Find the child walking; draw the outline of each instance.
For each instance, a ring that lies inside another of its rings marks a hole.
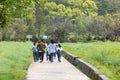
[[[57,46],[57,53],[58,61],[61,62],[62,49],[61,45],[59,43]]]
[[[37,61],[37,50],[38,52],[36,45],[36,43],[34,43],[32,47],[33,55],[34,62]]]
[[[50,62],[50,56],[49,47],[47,45],[46,50],[46,60],[49,60]]]

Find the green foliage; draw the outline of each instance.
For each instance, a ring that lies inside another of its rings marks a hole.
[[[79,37],[80,33],[84,32],[82,28],[85,28],[86,24],[90,25],[89,24],[89,23],[84,24],[83,22],[84,22],[81,17],[84,16],[88,15],[91,16],[96,16],[97,14],[97,7],[95,3],[91,0],[85,0],[87,1],[79,0],[72,0],[62,1],[64,2],[60,1],[54,1],[56,0],[45,3],[44,7],[45,13],[45,19],[47,23],[48,28],[48,32],[45,33],[51,33],[55,34],[56,32],[55,39],[57,35],[57,38],[59,38],[58,35],[59,32],[59,35],[65,31],[67,32],[67,34],[65,33],[66,35],[62,35],[64,36],[68,36],[67,35],[68,34],[70,33],[68,32],[75,31],[73,32],[78,33],[77,37],[78,35]],[[66,22],[61,22],[61,19],[58,19],[58,16],[63,17],[64,17],[65,21]],[[67,28],[65,28],[69,30],[64,30],[62,29],[66,27],[64,26],[68,27]],[[56,20],[52,20],[55,18],[56,16]],[[52,28],[50,31],[51,26],[52,24]],[[51,34],[50,34],[50,35],[54,36]],[[67,37],[66,38],[67,41]]]
[[[95,1],[98,7],[98,14],[100,15],[104,15],[108,13],[111,13],[109,14],[113,13],[120,12],[120,7],[119,3],[120,5],[120,0],[92,0]]]
[[[120,53],[120,43],[116,42],[111,42],[107,41],[109,42],[99,42],[83,43],[66,43],[62,44],[62,45],[64,49],[64,50],[68,51],[73,54],[80,57],[81,58],[95,66],[99,69],[101,73],[105,74],[107,76],[112,80],[116,80],[120,79],[120,57],[119,59]],[[73,45],[75,46],[72,46]]]
[[[5,0],[1,2],[0,5],[0,13],[1,11],[0,16],[0,27],[4,27],[6,23],[7,25],[8,23],[11,19],[11,17],[16,17],[23,18],[30,17],[28,18],[32,17],[32,13],[35,11],[31,9],[34,9],[34,2],[31,0],[24,1],[22,0],[16,0],[18,1],[14,0],[15,1],[11,0]]]
[[[86,0],[85,2],[82,0],[75,0],[77,1],[72,0],[68,0],[67,2],[59,4],[57,4],[54,2],[49,2],[45,4],[45,10],[50,11],[48,10],[52,11],[51,10],[54,12],[58,13],[58,14],[63,16],[63,13],[67,13],[65,11],[69,8],[70,9],[71,7],[71,10],[75,11],[73,10],[77,9],[77,11],[82,11],[78,14],[83,13],[87,15],[97,15],[97,7],[95,3],[91,0]],[[66,5],[67,4],[69,5]]]
[[[26,34],[27,30],[27,25],[26,27],[25,23],[23,19],[15,18],[13,21],[15,22],[9,25],[9,27],[3,28],[1,28],[0,32],[1,30],[1,35],[2,37],[0,39],[3,40],[17,40],[22,41],[20,40],[25,40],[26,38],[27,32]]]
[[[82,8],[83,12],[87,15],[97,16],[97,11],[98,9],[94,1],[90,0],[86,0],[82,5]]]
[[[26,71],[32,59],[31,46],[32,44],[29,42],[0,42],[1,47],[0,48],[0,80],[24,80],[25,78],[26,72],[28,71]]]
[[[115,0],[13,0],[5,0],[0,2],[0,27],[5,27],[5,26],[8,27],[3,29],[1,28],[0,29],[0,40],[25,40],[25,36],[28,34],[30,34],[36,37],[36,35],[39,39],[41,35],[48,32],[45,31],[50,31],[50,26],[53,25],[52,27],[57,30],[59,30],[58,26],[62,27],[60,28],[61,32],[59,33],[64,33],[61,31],[67,31],[64,36],[72,32],[74,33],[77,40],[90,40],[94,39],[90,37],[94,37],[97,40],[99,40],[99,36],[103,41],[108,36],[110,40],[119,40],[120,33],[119,30],[119,6],[120,1],[119,0],[113,1]],[[64,17],[64,22],[59,21],[59,18],[57,22],[61,22],[58,24],[56,24],[56,21],[52,20],[56,17],[60,16],[58,17]],[[67,29],[69,30],[62,30],[63,28]],[[103,16],[98,16],[98,14],[101,15],[105,15]],[[52,33],[54,33],[54,31],[51,30]],[[51,36],[51,34],[47,35],[50,36]],[[67,40],[67,36],[66,39],[64,40]],[[64,27],[66,26],[67,28]]]
[[[67,19],[63,18],[65,17],[59,16],[55,16],[54,18],[50,20],[51,24],[50,22],[49,27],[47,31],[46,32],[47,35],[49,35],[54,39],[56,39],[61,42],[66,41],[64,40],[68,38],[66,38],[69,31],[69,28],[66,24],[66,26],[64,25],[68,22]],[[68,29],[65,29],[66,28]]]

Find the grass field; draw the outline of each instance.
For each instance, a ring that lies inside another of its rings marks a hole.
[[[86,61],[97,67],[98,70],[99,68],[100,72],[100,73],[104,74],[110,78],[110,80],[120,80],[120,43],[118,42],[111,42],[107,41],[109,42],[99,42],[83,43],[63,43],[62,45],[64,50],[69,52],[80,57],[81,58]]]
[[[78,56],[84,60],[88,62],[97,67],[100,71],[102,73],[106,75],[112,80],[119,80],[120,78],[120,43],[118,42],[111,42],[107,41],[109,42],[100,42],[82,43],[63,43],[62,45],[63,49],[67,51],[72,53],[73,54]],[[0,80],[24,80],[26,73],[28,67],[32,59],[32,50],[31,52],[32,43],[30,42],[0,42]]]
[[[31,49],[32,43],[30,42],[0,42],[0,80],[24,80],[26,73],[28,67],[32,59],[32,53]]]

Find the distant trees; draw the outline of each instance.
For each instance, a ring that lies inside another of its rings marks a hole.
[[[114,13],[119,11],[120,13],[120,7],[119,3],[120,5],[120,0],[92,0],[95,1],[98,7],[98,14],[101,15],[105,15],[107,13],[111,13],[109,14]]]
[[[84,26],[84,28],[80,27],[83,29],[81,35],[83,32],[84,37],[86,35],[86,40],[91,39],[89,38],[96,40],[104,40],[105,42],[106,39],[113,40],[111,41],[119,40],[120,32],[120,27],[119,29],[120,26],[117,24],[120,24],[119,20],[120,14],[120,13],[118,13],[114,14],[110,15],[110,14],[103,16],[89,17],[85,17],[83,21],[86,21],[84,22],[83,22],[80,24]],[[85,38],[85,37],[83,38],[84,40]]]
[[[81,22],[79,22],[83,20],[79,17],[84,16],[97,16],[97,7],[95,3],[91,0],[85,0],[87,1],[79,0],[73,0],[63,1],[59,1],[53,0],[55,1],[52,1],[45,3],[44,7],[45,13],[45,18],[47,22],[47,23],[51,23],[52,21],[52,27],[51,24],[49,24],[47,25],[48,29],[48,32],[45,33],[50,33],[52,32],[55,38],[58,38],[61,42],[62,40],[63,42],[64,38],[66,38],[65,40],[68,40],[67,39],[68,34],[71,32],[75,32],[75,33],[77,32],[79,36],[80,34],[79,30],[83,28],[80,28],[78,29],[79,24],[77,23],[81,23],[84,24]],[[65,17],[62,19],[61,18],[61,17]],[[61,23],[61,19],[62,21]],[[67,31],[67,35],[66,33]],[[66,30],[67,29],[69,30]]]
[[[59,41],[60,42],[61,42],[65,41],[68,37],[68,35],[71,30],[69,25],[70,25],[69,19],[64,17],[65,16],[56,16],[52,18],[47,24],[47,26],[49,26],[46,32],[46,34],[50,35],[51,37]]]
[[[0,29],[1,35],[0,41],[1,40],[8,40],[6,41],[11,40],[18,41],[19,39],[19,41],[27,39],[26,38],[26,33],[27,29],[25,28],[27,28],[25,24],[23,23],[25,23],[23,19],[23,21],[19,19],[15,19],[14,21],[15,22],[11,24],[7,27],[3,28]]]
[[[109,39],[113,41],[114,40],[119,40],[120,32],[120,19],[120,5],[119,7],[120,0],[115,0],[117,1],[111,0],[24,0],[13,0],[3,0],[5,1],[0,1],[0,40],[25,40],[26,35],[30,34],[34,37],[40,38],[43,35],[48,35],[50,39],[51,38],[55,38],[59,40],[60,42],[72,40],[78,41],[82,40],[86,41],[93,40],[104,40]]]

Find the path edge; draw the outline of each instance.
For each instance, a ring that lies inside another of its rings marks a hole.
[[[72,64],[86,75],[93,80],[110,80],[110,79],[101,73],[99,71],[97,68],[88,63],[76,56],[75,56],[68,52],[64,51],[62,52],[63,56],[64,57]]]

